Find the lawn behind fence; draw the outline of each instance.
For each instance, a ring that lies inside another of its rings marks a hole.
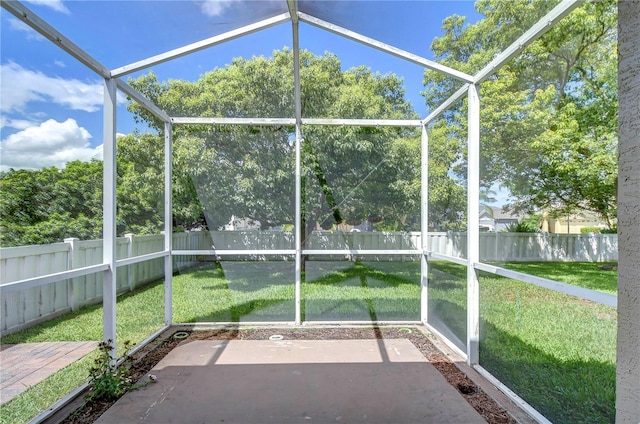
[[[584,423],[612,422],[615,414],[615,350],[616,310],[612,308],[487,273],[480,273],[480,299],[481,321],[480,364],[554,422]],[[294,263],[289,261],[211,263],[181,272],[173,278],[173,302],[174,322],[293,322],[295,315]],[[396,262],[367,262],[307,261],[302,286],[302,319],[308,321],[420,321],[420,265],[418,261]],[[430,263],[429,286],[429,320],[445,334],[463,344],[466,339],[466,267],[437,260]],[[125,339],[138,344],[164,324],[164,284],[157,282],[119,297],[117,304],[117,331],[120,354]],[[59,372],[0,407],[0,423],[26,422],[70,391],[87,380],[87,370],[93,358],[88,357]],[[102,306],[96,305],[83,308],[32,328],[2,338],[2,343],[98,340],[102,339]],[[591,263],[536,263],[499,264],[510,269],[609,293],[616,293],[617,276],[613,264]]]

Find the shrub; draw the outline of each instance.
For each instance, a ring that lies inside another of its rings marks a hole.
[[[602,233],[602,229],[598,227],[585,227],[580,229],[581,234],[586,234],[591,233],[598,234]]]
[[[91,390],[87,398],[88,401],[95,401],[103,399],[108,400],[115,400],[125,393],[133,387],[133,383],[130,370],[131,361],[131,357],[128,353],[130,345],[129,341],[125,341],[125,353],[118,361],[114,361],[111,356],[111,351],[115,349],[110,339],[106,342],[101,342],[98,347],[100,352],[94,363],[94,365],[90,370],[90,378]]]
[[[512,223],[507,225],[505,229],[506,232],[521,233],[536,233],[539,231],[538,224],[537,220],[529,219],[523,219],[519,221],[514,223]]]
[[[89,371],[91,388],[86,400],[90,402],[101,400],[106,400],[111,401],[116,400],[126,392],[138,389],[157,381],[156,375],[149,375],[147,380],[135,384],[133,380],[133,375],[131,371],[132,358],[129,352],[131,345],[131,341],[124,341],[125,354],[117,360],[113,360],[111,356],[111,351],[115,349],[110,339],[106,342],[102,342],[98,344],[99,355],[96,359],[93,366]]]

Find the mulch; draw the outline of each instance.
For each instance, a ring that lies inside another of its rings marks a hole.
[[[138,352],[133,357],[132,374],[136,381],[144,378],[155,365],[174,348],[184,340],[267,340],[271,335],[279,334],[290,340],[337,340],[360,339],[409,339],[425,357],[465,399],[489,424],[513,424],[518,423],[511,415],[471,380],[432,343],[423,332],[415,327],[388,327],[364,328],[340,326],[340,327],[302,328],[291,329],[285,328],[222,329],[198,331],[190,331],[186,339],[178,339],[171,337],[178,330],[173,330],[166,339],[157,339]],[[89,424],[98,419],[115,401],[103,401],[84,404],[62,421],[63,424]]]

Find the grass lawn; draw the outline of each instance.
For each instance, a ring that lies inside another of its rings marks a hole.
[[[0,423],[7,424],[26,423],[71,391],[87,381],[89,377],[88,371],[97,356],[95,352],[70,365],[22,393],[0,407]],[[140,342],[162,326],[164,317],[164,286],[160,283],[154,283],[132,292],[119,296],[117,302],[117,323],[118,351],[122,355],[124,341],[129,340],[135,344]],[[102,305],[92,305],[64,315],[23,331],[6,336],[1,339],[2,344],[40,342],[102,340]]]
[[[518,262],[514,263],[497,264],[508,269],[528,274],[542,277],[578,286],[611,294],[617,294],[617,272],[614,267],[616,267],[618,263],[610,262],[589,263],[587,262],[580,263],[562,262]]]
[[[490,274],[481,273],[481,332],[480,359],[483,366],[554,422],[608,422],[613,420],[615,392],[615,309]],[[184,272],[173,279],[173,300],[174,322],[254,322],[293,321],[295,317],[294,262],[263,261],[210,263]],[[302,284],[302,319],[308,321],[364,321],[419,320],[420,262],[371,262],[307,261]],[[439,330],[464,346],[466,338],[466,268],[452,263],[438,261],[430,263],[429,288],[429,320]],[[163,325],[164,285],[160,282],[119,297],[117,305],[118,345],[129,339],[136,344]],[[69,366],[1,407],[0,423],[26,422],[73,388],[87,380],[87,371],[91,357]],[[3,338],[1,343],[13,343],[62,340],[100,340],[102,336],[102,309],[99,305],[85,308],[24,331]],[[602,270],[594,263],[515,263],[502,265],[511,269],[615,294],[616,272]]]
[[[487,273],[480,272],[480,364],[553,422],[574,423],[594,423],[613,422],[615,415],[615,376],[616,312],[614,308],[579,299],[546,289]],[[466,339],[466,268],[452,263],[435,262],[430,265],[429,318],[441,332],[455,335],[463,344]],[[615,292],[617,272],[600,270],[598,264],[588,263],[558,264],[518,263],[505,266],[511,269],[582,286],[593,288],[597,285],[602,291]],[[564,273],[560,273],[555,266],[559,264]]]

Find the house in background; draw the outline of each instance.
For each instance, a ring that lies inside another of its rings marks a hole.
[[[521,217],[522,216],[513,214],[511,212],[503,211],[503,209],[498,207],[493,207],[482,204],[480,206],[479,223],[481,231],[489,231],[494,232],[501,231],[505,231],[510,224],[518,222]]]
[[[560,217],[552,217],[547,214],[544,215],[542,221],[542,231],[551,233],[570,234],[580,234],[583,228],[591,227],[595,227],[603,229],[607,228],[605,222],[596,215],[587,213],[583,213]]]

